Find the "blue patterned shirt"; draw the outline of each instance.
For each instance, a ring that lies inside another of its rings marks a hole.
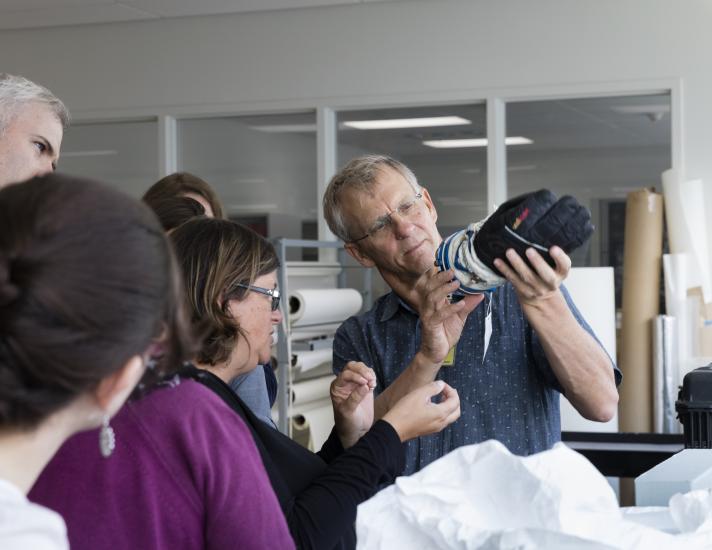
[[[538,337],[525,318],[512,285],[508,283],[493,292],[469,315],[457,346],[453,365],[441,367],[437,377],[457,389],[461,402],[461,418],[439,433],[407,442],[405,476],[413,473],[457,447],[493,439],[499,440],[512,452],[519,455],[527,455],[548,449],[560,439],[559,384],[547,360]],[[373,368],[377,376],[377,391],[391,385],[411,361],[419,348],[420,326],[418,315],[394,293],[390,292],[379,299],[370,311],[348,319],[339,328],[335,336],[333,359],[334,372],[338,374],[349,360],[360,361]],[[580,325],[595,338],[591,329],[577,310],[566,289],[562,287],[562,291],[570,308]],[[491,310],[492,332],[484,361],[485,319],[488,306]],[[621,378],[620,371],[611,363],[618,384]]]

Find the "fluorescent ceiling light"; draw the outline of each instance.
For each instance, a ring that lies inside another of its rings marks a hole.
[[[527,164],[523,165],[511,165],[507,167],[507,171],[512,172],[530,171],[535,170],[537,169],[537,165],[533,164]]]
[[[471,121],[458,116],[444,116],[440,117],[429,117],[398,119],[365,120],[359,121],[346,121],[342,123],[343,126],[362,130],[375,130],[394,129],[415,128],[466,125],[471,124]]]
[[[650,104],[648,105],[630,105],[614,106],[610,108],[615,112],[626,114],[642,114],[646,115],[652,113],[659,113],[661,114],[670,112],[670,104]]]
[[[473,139],[459,139],[437,140],[429,140],[423,141],[423,144],[429,147],[438,148],[461,148],[486,147],[488,143],[488,138],[475,138]],[[505,138],[505,145],[516,145],[533,144],[532,140],[528,138],[519,136]]]
[[[100,156],[108,156],[117,155],[119,151],[113,150],[88,150],[86,151],[82,151],[62,152],[60,156],[63,158],[81,157]]]
[[[269,133],[301,133],[316,132],[316,123],[305,123],[303,124],[292,124],[270,125],[264,125],[250,126],[251,129]]]

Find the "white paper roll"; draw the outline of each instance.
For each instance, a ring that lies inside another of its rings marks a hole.
[[[679,316],[687,298],[687,283],[688,281],[687,268],[690,255],[685,253],[679,253],[675,254],[663,254],[663,268],[665,295],[666,314],[675,317]]]
[[[305,327],[292,327],[290,336],[292,341],[298,341],[309,340],[322,337],[333,337],[341,323],[341,322],[336,323],[320,325],[316,327],[307,326]]]
[[[331,382],[336,376],[330,375],[318,378],[295,383],[291,385],[292,395],[292,402],[294,406],[302,405],[319,400],[328,399],[330,395],[329,391]]]
[[[292,359],[292,366],[299,369],[303,373],[311,370],[326,364],[331,364],[333,351],[331,347],[312,351],[300,351],[293,354]]]
[[[705,200],[702,180],[683,181],[679,174],[673,170],[668,170],[662,173],[662,179],[665,203],[666,222],[671,253],[687,253],[691,255],[690,262],[687,272],[688,277],[687,288],[702,286],[704,302],[708,303],[712,302],[712,280],[710,276],[710,257],[708,242],[705,212],[704,208]]]
[[[295,426],[300,433],[299,435],[303,441],[305,437],[304,430],[307,430],[306,438],[308,438],[308,448],[314,451],[319,451],[328,437],[334,425],[333,411],[330,399],[323,399],[310,402],[303,405],[295,405],[292,414],[292,421],[293,431]]]
[[[360,311],[363,301],[361,294],[356,289],[303,289],[290,292],[289,302],[290,321],[293,327],[312,325],[339,323]]]
[[[679,424],[676,419],[675,402],[676,396],[677,360],[677,341],[676,319],[668,315],[658,315],[655,320],[655,327],[653,341],[654,348],[653,363],[653,392],[654,432],[659,433],[677,433],[679,429]]]

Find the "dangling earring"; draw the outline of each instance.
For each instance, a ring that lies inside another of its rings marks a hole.
[[[109,416],[105,414],[99,434],[99,446],[101,454],[104,458],[108,458],[114,451],[116,442],[115,433],[109,422]]]

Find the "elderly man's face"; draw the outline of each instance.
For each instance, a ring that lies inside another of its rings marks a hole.
[[[370,233],[377,221],[389,219],[386,227],[356,243],[347,244],[347,248],[362,265],[376,267],[380,270],[390,272],[400,277],[417,278],[433,266],[436,250],[441,240],[436,224],[437,214],[427,190],[423,189],[421,198],[415,199],[416,193],[404,177],[397,171],[387,168],[383,168],[372,189],[372,193],[349,189],[344,194],[342,199],[344,220],[354,239]],[[402,214],[398,212],[400,206],[413,203],[406,213]]]
[[[0,135],[0,187],[9,184],[27,180],[33,177],[45,174],[55,169],[63,136],[63,129],[59,120],[52,110],[46,105],[41,103],[30,103],[20,107]]]

